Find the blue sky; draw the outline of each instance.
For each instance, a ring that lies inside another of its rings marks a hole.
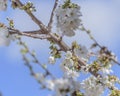
[[[119,12],[120,8],[120,1],[118,0],[71,0],[81,5],[81,10],[83,15],[82,18],[83,22],[86,27],[86,28],[90,29],[92,33],[96,39],[99,43],[106,46],[118,56],[118,60],[120,61],[120,46],[119,44],[120,40],[119,35],[120,37],[120,26],[119,28],[120,22],[120,18],[119,20],[120,14]],[[46,91],[40,91],[39,86],[39,85],[34,79],[34,78],[29,75],[29,70],[24,66],[19,50],[19,46],[17,46],[15,42],[11,42],[11,45],[7,47],[0,47],[0,90],[3,94],[3,96],[48,96]],[[0,12],[0,22],[4,22],[7,24],[6,20],[4,19],[7,17],[14,19],[15,25],[15,27],[21,30],[33,30],[38,29],[38,28],[23,11],[19,11],[18,9],[13,11],[12,11],[9,6],[7,12]],[[48,42],[44,41],[36,40],[28,38],[24,38],[28,45],[29,45],[30,49],[33,49],[37,51],[37,55],[39,59],[42,63],[47,63],[48,51],[49,53],[48,46]],[[47,24],[53,4],[54,0],[30,0],[33,1],[36,7],[37,11],[35,15],[46,24]],[[67,44],[77,39],[79,43],[84,44],[88,46],[93,42],[89,40],[89,39],[85,32],[76,31],[76,37],[68,38],[67,37],[64,39]],[[60,67],[57,65],[61,62],[59,60],[56,65],[52,66],[49,65],[49,69],[53,69],[51,71],[57,73],[58,77],[62,74],[56,70]],[[113,69],[115,74],[120,77],[119,72],[120,72],[119,68],[116,64]],[[36,70],[42,70],[37,67],[36,65]],[[24,2],[28,0],[22,0]],[[41,54],[45,54],[46,55],[41,55]]]

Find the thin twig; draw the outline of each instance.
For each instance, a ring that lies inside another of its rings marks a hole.
[[[54,13],[55,10],[58,4],[58,1],[60,0],[55,0],[55,2],[51,15],[48,25],[48,29],[51,31],[53,21]]]
[[[45,25],[41,22],[43,21],[38,20],[35,15],[31,14],[33,13],[26,10],[24,10],[31,18],[41,29],[43,33],[48,31],[44,31],[46,30]],[[16,3],[19,7],[20,8],[24,5],[19,1],[21,0],[17,0],[15,1]]]
[[[21,32],[18,30],[9,30],[9,33],[13,35],[14,34],[16,34],[24,36],[31,37],[37,39],[41,39],[41,40],[45,39],[49,39],[51,37],[49,35],[43,34],[37,34],[41,32],[39,31],[34,31],[28,32],[30,31]]]
[[[30,72],[31,76],[33,76],[38,83],[43,87],[40,88],[46,88],[49,90],[48,86],[47,88],[46,86],[44,83],[40,82],[40,80],[36,78],[36,74],[33,69],[32,64],[31,66],[25,55],[23,55],[23,59],[25,62],[25,66],[27,66]],[[41,79],[41,78],[40,77],[40,79]]]
[[[31,56],[32,56],[33,60],[34,58],[34,63],[38,64],[39,66],[45,70],[46,74],[46,75],[50,75],[53,79],[55,78],[50,71],[43,66],[37,58],[29,49],[25,44],[25,43],[22,42],[21,38],[18,39],[21,45],[23,45],[24,48],[27,49],[27,53]],[[30,67],[29,60],[28,62],[27,57],[26,59],[24,54],[23,56],[25,58],[23,58],[26,62],[30,70],[32,75],[34,75],[34,73],[32,67],[31,65]]]
[[[46,34],[41,31],[43,30],[34,30],[32,31],[23,31],[23,33],[27,33],[34,34]],[[7,29],[11,32],[18,32],[20,30],[17,29],[9,28]]]
[[[36,30],[32,31],[23,31],[23,33],[27,33],[34,34],[44,34],[40,31],[42,30]],[[17,32],[19,30],[15,29],[8,28],[9,30],[9,31],[13,32]]]
[[[97,41],[92,35],[89,30],[86,29],[83,25],[82,23],[82,30],[86,32],[87,33],[91,40],[93,40],[94,43],[101,49],[105,46],[100,45]],[[115,63],[119,65],[120,65],[120,62],[119,62],[113,58],[112,58],[109,56],[108,58],[110,59]],[[104,50],[103,49],[104,53],[106,53],[106,54],[111,52],[107,49],[108,50]]]

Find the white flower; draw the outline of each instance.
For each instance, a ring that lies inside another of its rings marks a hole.
[[[48,88],[54,91],[55,91],[55,95],[52,96],[66,96],[67,94],[71,94],[72,92],[77,91],[80,89],[80,82],[76,81],[72,79],[60,78],[61,79],[47,80],[47,84]]]
[[[46,81],[47,85],[47,88],[51,90],[54,90],[55,82],[52,80],[48,80]]]
[[[113,71],[111,69],[103,67],[101,70],[103,73],[103,75],[112,73]]]
[[[116,55],[114,54],[116,53],[111,52],[111,58],[116,61],[118,61],[118,59]],[[116,63],[112,61],[111,61],[112,64]]]
[[[0,11],[5,11],[7,7],[7,0],[0,0]]]
[[[62,33],[62,34],[70,37],[75,35],[75,32],[74,31],[79,28],[81,22],[80,18],[81,14],[80,12],[80,8],[77,4],[76,7],[71,7],[63,8],[63,5],[60,5],[56,10],[57,23],[57,27]]]
[[[79,48],[75,48],[74,51],[77,56],[85,59],[87,58],[88,52],[87,48],[84,46],[80,45],[80,47]]]
[[[50,56],[48,61],[50,64],[54,64],[55,62],[55,58],[52,56]]]
[[[45,80],[45,78],[43,74],[41,73],[37,73],[36,72],[35,77],[39,82],[43,83]]]
[[[50,80],[47,81],[48,88],[55,91],[55,96],[66,96],[67,92],[66,90],[70,88],[70,84],[68,79],[64,79],[60,78],[62,79]],[[62,91],[61,92],[61,90],[62,90]]]
[[[69,82],[68,79],[61,79],[63,78],[56,80],[55,83],[56,87],[55,85],[55,89],[59,89],[57,90],[61,89],[65,89],[69,88],[70,84],[69,86]]]
[[[78,90],[80,90],[81,86],[80,82],[72,79],[70,79],[70,80],[72,87],[73,91]],[[72,91],[72,90],[71,89],[71,91]]]
[[[105,87],[101,84],[96,81],[97,79],[94,77],[92,76],[88,78],[81,83],[82,89],[84,89],[85,92],[84,93],[85,96],[96,96],[97,93],[97,96],[101,96],[103,94]]]
[[[8,36],[9,34],[7,27],[3,26],[1,27],[0,28],[0,46],[5,46],[9,45],[11,38]]]
[[[85,66],[81,66],[81,70],[80,71],[84,73],[88,73],[89,71],[90,66],[87,64]]]
[[[64,73],[65,78],[74,78],[79,77],[79,72],[76,71],[75,68],[74,62],[72,58],[72,53],[69,51],[67,51],[66,56],[61,65],[61,68]]]
[[[79,72],[74,71],[76,70],[71,70],[69,69],[65,72],[64,73],[65,77],[68,78],[72,78],[77,79],[75,78],[79,77]]]
[[[96,78],[103,83],[103,85],[104,83],[106,87],[106,84],[110,83],[109,78],[107,75],[103,75],[105,76],[102,76],[102,78],[100,77]]]
[[[66,59],[71,59],[72,57],[72,53],[69,51],[67,51],[66,55]]]
[[[63,30],[62,33],[63,31],[62,36],[65,35],[70,37],[75,35],[75,32],[73,30],[69,29],[60,29]]]
[[[76,72],[75,68],[74,70],[74,61],[71,59],[65,59],[61,65],[61,68],[64,73],[64,76],[67,78],[74,78],[79,77],[79,72]]]
[[[72,68],[74,64],[74,61],[71,59],[65,59],[62,63],[63,66],[67,66],[68,68]]]
[[[102,75],[107,75],[111,73],[113,73],[113,70],[111,69],[113,65],[114,64],[108,63],[106,66],[102,66],[101,69],[99,71],[101,71],[103,73]],[[100,62],[101,63],[101,62]],[[102,65],[102,64],[101,64]]]

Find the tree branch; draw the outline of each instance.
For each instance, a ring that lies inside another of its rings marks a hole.
[[[34,30],[32,31],[23,31],[23,33],[36,34],[42,34],[44,33],[40,30]],[[8,28],[9,31],[13,33],[16,33],[20,30],[9,28]]]
[[[55,10],[58,4],[58,0],[55,0],[55,2],[51,15],[48,25],[48,29],[51,31],[53,21],[54,13]]]
[[[19,30],[13,29],[9,29],[9,32],[11,35],[16,34],[20,35],[34,38],[43,40],[44,39],[49,39],[51,37],[49,35],[45,34],[37,34],[41,32],[40,30],[32,31],[28,31],[20,32]]]
[[[70,50],[71,48],[62,40],[61,40],[60,36],[59,38],[53,34],[54,33],[49,32],[48,28],[39,20],[30,12],[29,13],[26,9],[25,11],[37,25],[41,28],[41,32],[46,34],[51,37],[49,38],[52,39],[55,43],[59,45],[59,47],[63,50],[61,51],[65,51],[65,52]],[[102,76],[96,72],[94,71],[90,68],[89,72],[96,77],[101,77],[102,79]],[[81,66],[85,66],[86,64],[80,57],[78,60],[79,65]],[[16,2],[19,6],[20,7],[24,6],[23,5],[19,0],[16,0]],[[101,84],[103,84],[102,81]],[[110,88],[108,89],[113,89],[111,88]],[[53,18],[52,16],[51,18]]]

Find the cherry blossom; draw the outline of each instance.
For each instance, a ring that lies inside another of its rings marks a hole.
[[[79,90],[80,88],[80,82],[70,79],[66,79],[60,78],[61,79],[49,80],[45,81],[47,82],[48,88],[55,91],[55,94],[52,96],[65,96],[69,94],[71,96],[70,94],[74,92],[75,91]]]
[[[101,96],[104,92],[105,87],[98,82],[97,83],[97,79],[94,77],[92,76],[88,78],[81,83],[82,89],[84,89],[85,92],[84,93],[85,96]]]
[[[9,32],[8,31],[7,27],[1,24],[0,29],[0,46],[6,46],[10,44]]]
[[[70,6],[70,4],[69,5],[64,8],[63,9],[64,4],[62,5],[63,4],[59,5],[59,6],[56,10],[57,23],[57,27],[62,33],[62,34],[70,37],[75,35],[75,32],[74,31],[79,28],[81,22],[80,17],[81,15],[80,10],[80,6],[76,5],[76,6]],[[73,5],[75,5],[74,3],[70,3]]]
[[[77,56],[82,58],[85,59],[87,58],[88,52],[87,48],[85,46],[79,45],[79,48],[75,48],[74,51]]]
[[[79,77],[79,72],[76,71],[74,66],[74,62],[72,58],[72,53],[69,51],[67,51],[66,56],[61,65],[60,65],[63,72],[64,72],[64,76],[67,78],[74,78]]]
[[[55,58],[52,56],[50,56],[48,61],[50,64],[54,64],[55,62]]]
[[[5,11],[7,7],[7,0],[0,0],[0,11]]]

